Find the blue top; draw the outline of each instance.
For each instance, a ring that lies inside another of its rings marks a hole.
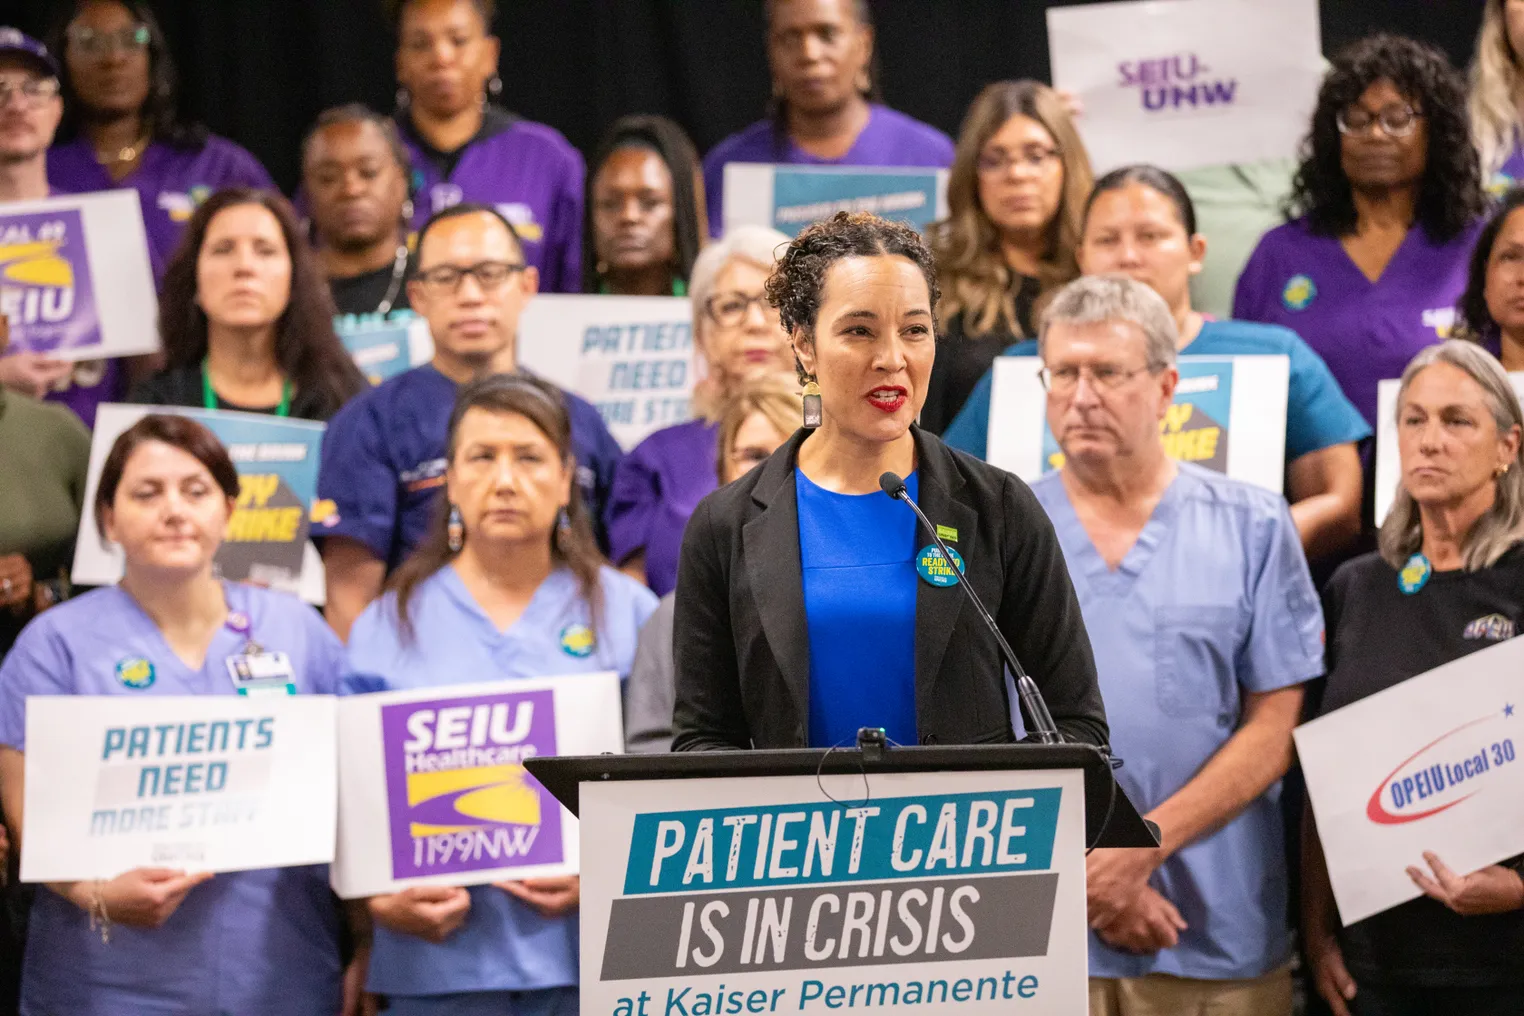
[[[372,603],[357,619],[351,633],[342,694],[448,687],[454,684],[616,670],[623,681],[632,667],[639,630],[656,607],[656,596],[632,579],[606,567],[600,576],[603,602],[591,653],[584,642],[562,642],[567,629],[592,623],[574,575],[565,568],[551,573],[540,585],[520,618],[506,631],[499,631],[469,593],[453,567],[447,566],[417,586],[409,613],[416,637],[404,644],[397,625],[395,593]],[[390,995],[417,996],[462,992],[525,991],[578,984],[578,914],[549,919],[490,884],[471,887],[471,908],[465,924],[440,945],[376,926],[367,990]]]
[[[40,887],[32,908],[24,962],[22,1012],[115,1016],[125,1013],[190,1013],[239,1016],[246,1013],[337,1012],[340,1001],[339,911],[329,891],[327,865],[222,873],[192,890],[165,924],[155,930],[113,924],[110,944],[103,944],[84,910]],[[114,586],[95,590],[45,611],[26,627],[0,667],[0,744],[25,751],[25,700],[28,695],[165,696],[237,694],[226,669],[226,658],[241,653],[246,639],[225,626],[214,635],[202,667],[192,671],[168,646],[158,628],[127,593]],[[342,665],[342,646],[314,609],[283,593],[238,584],[223,585],[228,607],[250,617],[250,636],[267,649],[288,655],[299,693],[334,694]],[[120,668],[135,676],[131,687],[118,676]],[[29,788],[32,793],[46,793],[46,784]]]
[[[809,646],[809,742],[811,746],[855,745],[859,727],[883,727],[894,742],[917,745],[915,684],[916,558],[917,520],[909,507],[880,493],[844,495],[821,488],[796,467],[796,491],[804,604]],[[918,497],[918,476],[913,472],[905,479],[911,498]]]
[[[1359,441],[1371,435],[1371,429],[1343,392],[1324,361],[1293,332],[1286,328],[1236,320],[1224,321],[1205,319],[1196,338],[1179,352],[1187,356],[1286,355],[1290,360],[1286,426],[1286,461],[1290,463],[1305,454],[1338,444]],[[986,455],[993,371],[987,372],[942,437],[948,445],[983,459]],[[1037,340],[1029,339],[1010,346],[1002,356],[1037,356]]]
[[[324,436],[317,498],[333,501],[334,508],[312,532],[315,539],[337,534],[365,544],[392,571],[421,540],[428,526],[437,491],[443,487],[449,422],[459,387],[429,363],[407,371],[352,399],[329,422]],[[577,395],[563,391],[571,423],[572,441],[577,457],[577,481],[591,517],[599,520],[622,451],[595,408]]]
[[[1322,613],[1288,508],[1279,495],[1185,462],[1117,570],[1108,569],[1075,513],[1058,472],[1047,474],[1031,486],[1055,527],[1091,639],[1115,752],[1125,763],[1116,772],[1119,783],[1141,812],[1155,808],[1189,782],[1234,733],[1242,716],[1242,696],[1297,685],[1322,674]],[[1213,980],[1258,977],[1288,962],[1291,947],[1286,912],[1287,876],[1278,783],[1218,831],[1177,851],[1151,876],[1150,885],[1173,903],[1189,926],[1176,947],[1141,957],[1112,950],[1091,933],[1090,976],[1116,978],[1159,974]]]

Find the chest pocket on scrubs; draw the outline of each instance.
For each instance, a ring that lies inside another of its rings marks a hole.
[[[1163,714],[1174,717],[1215,717],[1231,725],[1238,713],[1235,689],[1222,686],[1232,681],[1237,643],[1236,625],[1239,611],[1228,607],[1194,606],[1158,607],[1155,612],[1155,680],[1158,705]]]

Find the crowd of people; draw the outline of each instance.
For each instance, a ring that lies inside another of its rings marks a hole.
[[[1336,1016],[1524,1013],[1524,856],[1464,874],[1434,853],[1408,872],[1421,897],[1346,927],[1340,922],[1316,828],[1294,782],[1293,727],[1513,635],[1524,618],[1524,416],[1507,373],[1524,369],[1524,138],[1524,1],[1486,0],[1470,82],[1435,48],[1379,34],[1332,55],[1300,152],[1282,162],[1172,172],[1142,163],[1093,173],[1077,99],[1033,80],[992,82],[973,98],[957,140],[884,104],[867,0],[768,0],[766,48],[774,86],[765,117],[701,156],[678,123],[654,114],[619,118],[586,161],[554,128],[513,114],[488,0],[395,2],[397,103],[390,115],[349,103],[321,113],[302,142],[300,188],[284,197],[251,153],[183,117],[166,37],[144,0],[70,0],[45,40],[0,27],[0,214],[11,203],[121,188],[137,192],[158,299],[159,354],[70,362],[0,342],[0,786],[13,875],[26,791],[27,695],[233,694],[223,662],[253,640],[292,661],[294,692],[345,695],[610,670],[622,678],[628,751],[833,747],[874,725],[899,744],[1009,743],[1034,729],[1009,695],[998,651],[975,616],[916,570],[926,536],[879,482],[896,471],[960,555],[959,568],[1041,687],[1064,739],[1109,748],[1126,795],[1161,831],[1159,848],[1094,850],[1086,859],[1092,1014],[1291,1014],[1297,980]],[[108,880],[7,888],[0,945],[0,1013],[572,1014],[578,1010],[577,877],[416,888],[342,905],[312,867],[216,874],[138,868]],[[240,487],[229,453],[198,422],[151,412],[113,442],[87,505],[90,435],[99,405],[121,401],[325,421],[317,492],[326,601],[322,614],[279,591],[222,581],[213,562]],[[688,298],[699,371],[689,418],[622,450],[593,404],[521,367],[518,322],[540,292]],[[1159,431],[1180,381],[1179,356],[1275,355],[1288,360],[1283,496],[1169,457]],[[947,168],[947,216],[921,232],[871,216],[839,214],[791,238],[764,226],[723,227],[726,164]],[[998,358],[1030,358],[1062,464],[1030,485],[985,462]],[[430,360],[373,387],[343,344],[350,330],[378,322],[418,322],[432,341]],[[74,590],[68,569],[82,516],[125,557],[120,583]],[[1379,382],[1395,380],[1399,489],[1383,518],[1374,484]]]

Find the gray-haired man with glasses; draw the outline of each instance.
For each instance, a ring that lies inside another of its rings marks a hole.
[[[411,308],[428,322],[436,352],[431,363],[409,370],[351,401],[327,426],[317,492],[322,510],[315,534],[321,538],[327,583],[327,617],[342,638],[363,608],[381,592],[385,578],[423,537],[445,478],[447,429],[459,387],[481,375],[518,372],[517,333],[521,313],[537,291],[539,279],[510,223],[491,205],[461,204],[434,214],[417,233],[415,268],[407,289]],[[563,393],[571,422],[579,488],[592,518],[599,520],[621,451],[593,405],[570,393]]]
[[[1211,1011],[1226,1016],[1290,1016],[1291,994],[1286,865],[1278,799],[1280,779],[1289,764],[1304,682],[1322,674],[1322,615],[1294,524],[1282,497],[1167,456],[1159,428],[1178,385],[1176,324],[1164,300],[1147,285],[1117,275],[1079,278],[1055,294],[1038,333],[1048,422],[1065,456],[1062,468],[1031,485],[1055,527],[1091,638],[1123,788],[1162,830],[1158,850],[1093,850],[1087,861],[1092,1016]]]

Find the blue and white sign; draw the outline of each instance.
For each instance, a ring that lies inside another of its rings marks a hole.
[[[937,773],[872,776],[872,795],[864,799],[862,776],[823,778],[828,798],[814,777],[689,780],[675,796],[671,781],[582,785],[582,997],[585,1011],[623,1016],[687,1012],[822,1013],[836,1008],[920,1006],[939,1012],[1069,1014],[1085,1011],[1087,992],[1082,783],[1077,770],[1034,773]]]
[[[335,331],[357,366],[374,387],[398,374],[429,361],[433,354],[432,338],[425,320],[409,310],[385,316],[375,315],[336,315],[334,321]]]
[[[905,221],[919,229],[947,215],[946,196],[947,170],[731,163],[724,168],[723,224],[726,230],[745,224],[769,226],[793,237],[809,225],[840,212],[869,212],[885,218]]]

